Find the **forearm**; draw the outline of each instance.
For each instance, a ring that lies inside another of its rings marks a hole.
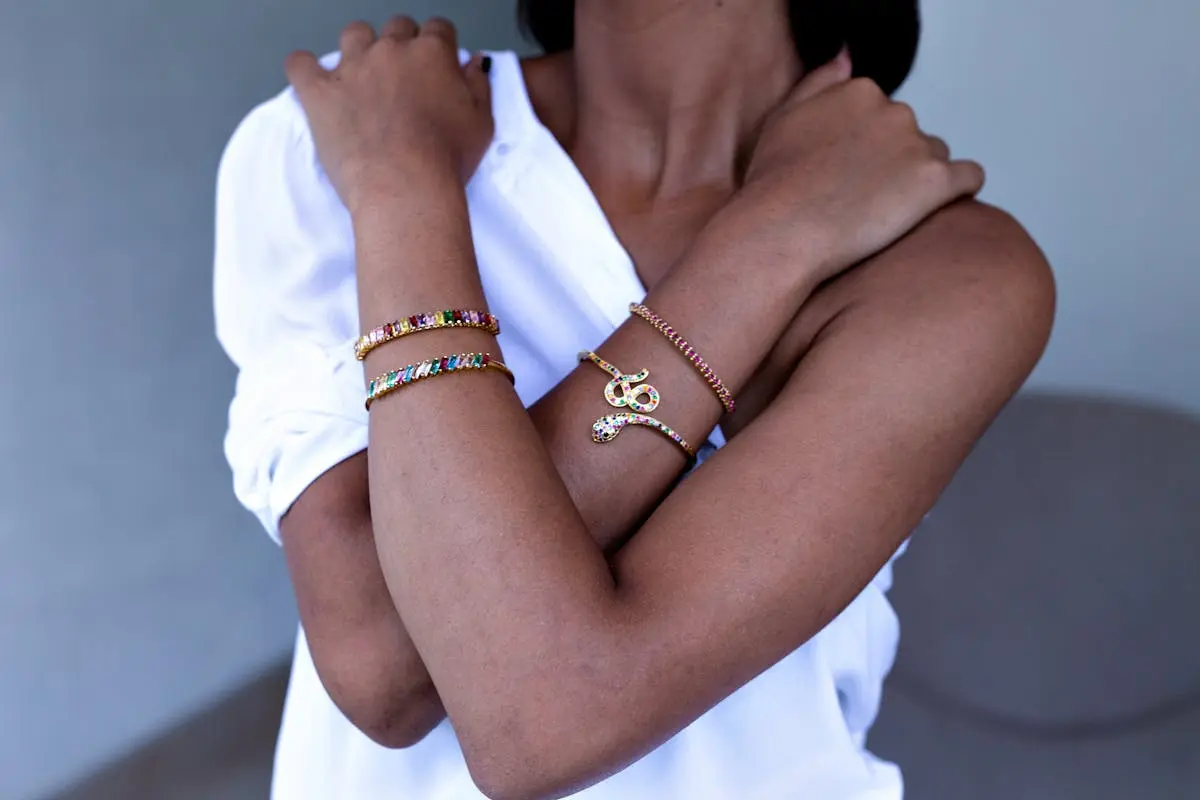
[[[431,170],[406,181],[404,196],[386,198],[354,214],[359,252],[360,318],[367,327],[422,309],[485,306],[473,261],[473,251],[461,189]],[[592,537],[610,554],[632,533],[677,481],[686,464],[684,454],[656,434],[644,431],[623,435],[618,445],[598,446],[591,439],[591,425],[597,418],[618,411],[605,402],[602,390],[610,378],[591,364],[582,364],[529,409],[529,414]],[[708,232],[678,266],[652,291],[646,301],[700,352],[735,396],[747,385],[766,353],[774,346],[814,287],[801,275],[780,269],[773,284],[763,281],[761,269],[747,282],[744,265],[723,258],[717,234]],[[724,411],[715,393],[692,364],[646,322],[632,317],[597,349],[603,357],[629,374],[647,368],[664,401],[656,415],[698,449],[721,419]],[[377,348],[366,360],[366,379],[435,355],[486,350],[500,357],[494,339],[478,331],[457,329]]]
[[[506,648],[557,648],[573,630],[591,630],[590,657],[599,657],[616,642],[592,650],[612,628],[601,618],[615,609],[614,585],[599,550],[588,539],[589,529],[602,546],[619,537],[651,509],[677,477],[684,463],[681,453],[656,435],[623,437],[619,444],[601,447],[590,441],[590,423],[609,410],[600,395],[606,378],[590,367],[577,370],[534,409],[533,419],[542,422],[542,439],[504,380],[474,374],[429,381],[377,404],[371,415],[371,498],[376,542],[396,607],[448,698],[504,697],[515,685],[480,686],[477,657]],[[453,200],[447,202],[445,219],[429,220],[429,203],[414,211],[397,204],[356,215],[362,319],[383,320],[396,313],[386,286],[403,286],[405,307],[473,306],[482,302],[467,226]],[[734,391],[742,386],[795,313],[796,288],[753,287],[775,303],[751,298],[734,267],[725,274],[710,262],[705,285],[697,283],[685,263],[647,301],[683,331]],[[645,366],[653,353],[654,382],[671,408],[669,423],[694,442],[702,439],[717,421],[722,407],[691,366],[645,324],[637,321],[624,325],[601,349],[606,358],[632,372]],[[475,331],[443,332],[436,351],[428,350],[433,337],[413,337],[388,346],[389,362],[369,365],[370,374],[437,355],[496,349],[493,341]],[[434,230],[439,237],[429,256],[439,267],[432,270],[413,258],[415,241],[428,241]],[[472,574],[473,586],[462,586],[463,574]],[[463,642],[471,642],[471,657],[460,651]],[[460,719],[479,716],[460,707]],[[555,608],[565,615],[550,623]]]
[[[444,716],[441,700],[392,602],[378,565],[368,501],[354,499],[360,485],[367,491],[366,457],[339,466],[301,499],[294,516],[311,517],[323,508],[339,509],[339,519],[327,519],[293,536],[308,541],[309,563],[291,566],[318,670],[328,690],[350,719],[377,741],[388,746],[409,746],[424,737]],[[672,445],[654,435],[625,435],[617,446],[597,447],[588,434],[593,419],[612,410],[600,398],[604,375],[588,365],[536,403],[530,412],[543,442],[597,545],[611,555],[674,484],[683,461]],[[722,406],[694,368],[642,321],[634,321],[602,348],[607,356],[635,371],[652,361],[621,361],[615,353],[629,349],[635,359],[654,352],[652,381],[663,390],[673,425],[696,433],[692,440],[698,445],[715,423]],[[682,280],[674,293],[658,292],[650,302],[687,334],[698,349],[734,366],[717,371],[739,395],[746,371],[737,366],[755,360],[740,325],[717,325],[697,315],[694,325],[685,322],[695,311],[713,306],[720,293],[736,307],[736,293],[711,281],[692,281],[699,290],[691,294]],[[388,279],[381,289],[365,292],[364,319],[378,320],[419,307],[437,308],[448,303],[445,293],[432,292],[423,306],[414,305],[405,292],[421,289],[411,282]],[[400,250],[413,265],[448,256],[446,242],[466,236],[453,217],[437,237],[426,224],[421,230],[428,237],[405,242]],[[400,364],[380,358],[390,347],[369,358],[366,373],[370,376]],[[366,261],[371,258],[374,240],[369,233],[358,238]],[[321,579],[339,564],[346,566],[333,587]],[[462,342],[462,349],[492,346],[485,337]],[[450,197],[444,212],[449,215],[466,214]],[[389,229],[399,219],[381,213]],[[401,287],[400,298],[387,294],[395,285]],[[330,496],[330,486],[340,487],[338,496]],[[740,425],[747,417],[746,411],[738,412]]]

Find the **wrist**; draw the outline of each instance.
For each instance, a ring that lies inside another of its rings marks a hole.
[[[796,310],[820,285],[823,269],[817,247],[807,246],[816,240],[803,234],[801,225],[794,223],[784,226],[773,225],[760,220],[742,219],[740,214],[721,212],[702,230],[681,266],[685,269],[697,269],[705,275],[702,279],[726,284],[731,291],[750,291],[762,299],[771,297]]]
[[[377,170],[371,180],[359,182],[349,207],[356,252],[356,272],[362,319],[376,325],[399,315],[428,311],[435,308],[480,307],[482,298],[471,233],[465,189],[456,173],[429,164]]]
[[[386,160],[368,160],[346,171],[352,176],[346,193],[345,204],[356,223],[360,217],[372,216],[382,209],[394,212],[408,206],[427,205],[430,200],[437,206],[439,198],[452,198],[462,195],[465,187],[451,158],[443,152],[410,150],[403,154]]]

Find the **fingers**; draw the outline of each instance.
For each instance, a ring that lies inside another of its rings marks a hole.
[[[288,81],[303,98],[308,88],[328,74],[315,55],[307,51],[296,51],[287,56],[284,63],[284,68]]]
[[[943,161],[948,161],[950,158],[950,150],[946,142],[942,139],[936,136],[926,135],[925,138],[930,148],[930,151],[934,158]]]
[[[979,193],[983,188],[986,178],[983,167],[977,162],[966,160],[949,161],[950,179],[950,190],[956,198],[973,196]]]
[[[388,37],[404,41],[410,40],[419,34],[420,28],[413,18],[406,16],[394,16],[384,25],[380,33],[381,37]]]
[[[813,97],[829,88],[848,81],[852,75],[852,64],[848,49],[843,48],[833,60],[808,73],[797,85],[793,91],[791,98],[792,102],[802,102]]]
[[[491,88],[490,73],[492,61],[491,56],[477,53],[464,67],[464,78],[471,94],[475,100],[477,107],[490,113],[491,107]]]
[[[365,22],[359,21],[347,25],[343,30],[339,39],[339,46],[343,58],[353,57],[363,54],[376,40],[376,35],[372,26]]]
[[[438,38],[444,41],[454,53],[458,53],[458,41],[457,32],[453,24],[444,18],[432,18],[422,25],[420,29],[420,37],[428,36]]]

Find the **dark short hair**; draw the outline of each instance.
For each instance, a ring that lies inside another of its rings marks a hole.
[[[801,62],[811,70],[833,59],[844,44],[849,48],[853,60],[855,76],[873,78],[888,95],[897,90],[910,73],[916,55],[920,33],[920,18],[917,0],[788,0],[793,35]],[[549,54],[572,49],[574,36],[574,0],[518,0],[518,13],[523,30]]]

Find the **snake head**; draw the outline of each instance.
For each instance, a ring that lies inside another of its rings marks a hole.
[[[601,418],[594,423],[593,428],[593,440],[597,443],[607,443],[614,440],[627,423],[625,419],[617,415],[610,415]]]

